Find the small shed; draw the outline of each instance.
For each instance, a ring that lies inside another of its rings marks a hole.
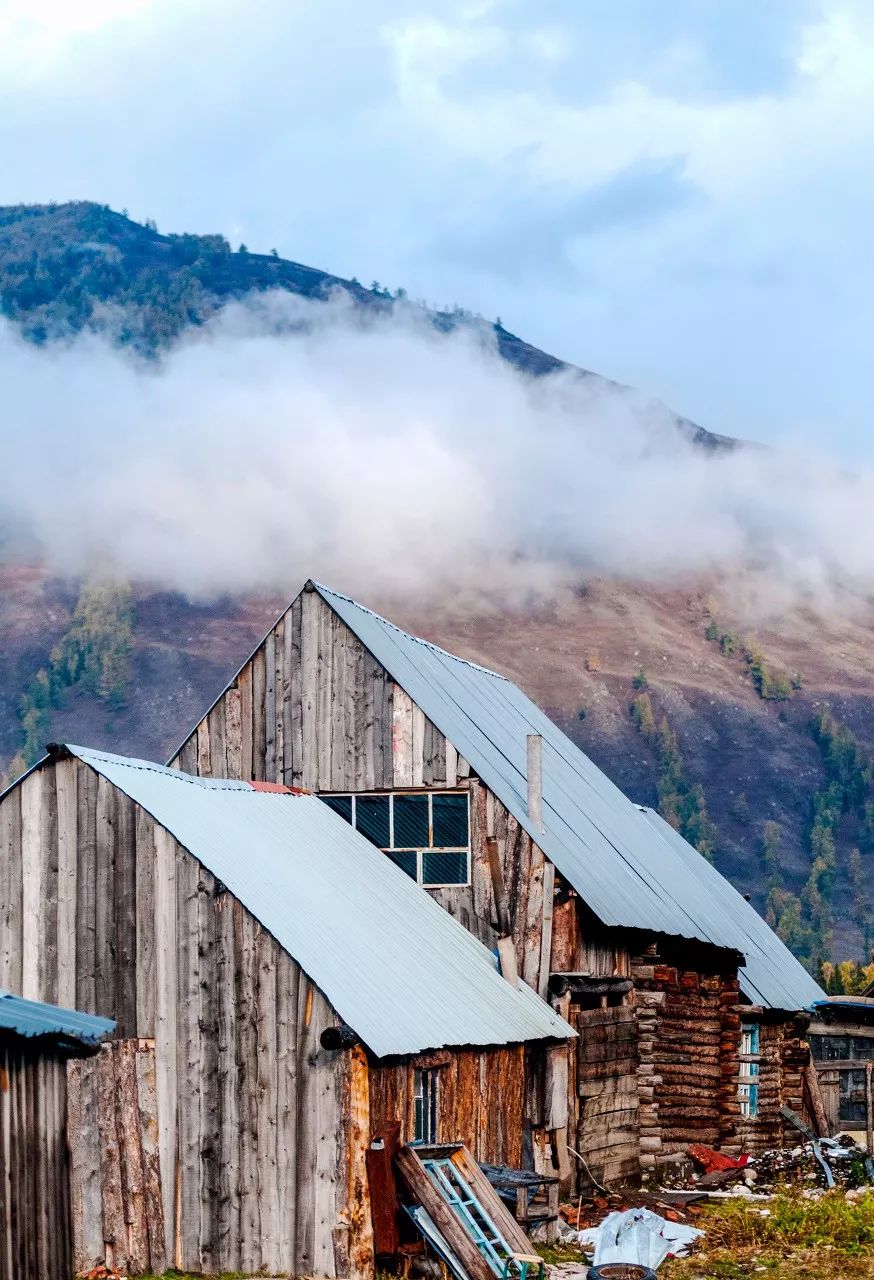
[[[21,998],[3,990],[0,994],[0,1280],[17,1280],[38,1276],[42,1280],[71,1280],[73,1265],[69,1155],[67,1141],[67,1060],[96,1053],[103,1038],[115,1028],[111,1020]]]

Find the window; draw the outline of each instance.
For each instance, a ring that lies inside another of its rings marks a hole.
[[[320,798],[382,851],[409,876],[425,887],[464,885],[469,882],[469,859],[470,849],[468,792],[401,792],[381,794],[327,795]]]
[[[414,1140],[427,1144],[432,1144],[438,1141],[438,1102],[439,1074],[436,1069],[414,1069]]]
[[[747,1024],[741,1029],[739,1099],[741,1115],[748,1118],[758,1117],[760,1054],[760,1029],[758,1024]]]
[[[832,1035],[815,1034],[809,1037],[813,1059],[822,1062],[839,1062],[843,1060],[864,1060],[870,1058],[874,1059],[874,1034],[861,1036],[841,1033]]]

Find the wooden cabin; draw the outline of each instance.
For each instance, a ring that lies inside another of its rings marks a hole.
[[[68,1144],[67,1063],[95,1053],[103,1037],[113,1030],[113,1021],[21,998],[3,990],[0,994],[0,1280],[18,1280],[38,1276],[42,1280],[69,1280],[74,1275],[72,1206]]]
[[[52,749],[50,757],[0,797],[0,846],[3,850],[0,937],[3,982],[29,998],[62,1000],[117,1020],[113,1041],[76,1079],[72,1155],[76,1269],[104,1262],[133,1274],[165,1270],[370,1277],[374,1264],[366,1154],[372,1135],[399,1124],[401,1141],[464,1142],[478,1160],[520,1165],[529,1074],[525,1064],[565,1059],[571,1027],[527,986],[506,982],[490,952],[319,798],[257,783],[193,777],[147,762],[72,747]]]
[[[536,1140],[527,1156],[537,1166],[556,1165],[567,1182],[621,1181],[676,1155],[692,1140],[755,1150],[782,1138],[781,1102],[804,1109],[802,1078],[809,1054],[798,1014],[823,993],[746,900],[658,815],[634,805],[510,680],[415,637],[341,594],[309,582],[174,755],[173,763],[193,774],[282,783],[315,791],[473,934],[498,950],[526,984],[552,1003],[580,1033],[569,1052],[566,1124],[550,1132],[535,1109],[526,1117]]]
[[[831,1133],[848,1132],[874,1156],[874,996],[867,994],[858,996],[837,995],[825,998],[814,1006],[809,1033],[815,1067],[819,1077]]]

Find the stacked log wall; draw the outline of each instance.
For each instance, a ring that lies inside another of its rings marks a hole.
[[[0,946],[6,986],[20,994],[117,1019],[117,1038],[155,1040],[159,1154],[168,1264],[185,1270],[336,1274],[334,1226],[344,1235],[343,1215],[349,1200],[347,1157],[337,1133],[350,1109],[348,1065],[319,1045],[320,1032],[336,1018],[323,996],[251,914],[217,884],[216,879],[130,799],[78,760],[61,760],[34,771],[0,802],[0,863],[9,892],[0,921]],[[361,1256],[355,1240],[344,1245],[343,1258]]]
[[[715,971],[698,958],[699,968],[677,966],[685,944],[678,944],[666,957],[658,954],[655,946],[632,962],[638,1023],[638,1076],[641,1164],[645,1168],[665,1162],[695,1141],[717,1147],[734,1137],[738,1117],[737,1084],[740,1020],[737,1012],[738,990],[736,971],[728,965]]]
[[[798,1117],[807,1118],[807,1101],[805,1095],[804,1073],[810,1058],[809,1046],[805,1037],[806,1019],[757,1010],[741,1009],[741,1022],[757,1022],[759,1030],[758,1116],[754,1117],[739,1116],[736,1125],[736,1138],[733,1145],[737,1150],[752,1154],[781,1145],[796,1145],[799,1133],[781,1116],[780,1108],[785,1105],[792,1109]]]
[[[580,1038],[576,1047],[578,1108],[576,1145],[586,1165],[579,1173],[580,1186],[585,1186],[593,1177],[607,1186],[636,1180],[640,1173],[640,1116],[638,1070],[638,1029],[635,1006],[628,1004],[619,1007],[579,1010],[573,1020]]]

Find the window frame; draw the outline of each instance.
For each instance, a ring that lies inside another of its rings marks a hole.
[[[425,1145],[433,1145],[439,1142],[439,1105],[440,1071],[437,1067],[415,1067],[413,1071],[412,1099],[413,1103],[413,1141]]]
[[[759,1023],[746,1023],[741,1026],[739,1071],[738,1076],[738,1099],[741,1118],[755,1120],[759,1115],[759,1091],[761,1056],[761,1027]]]
[[[416,853],[416,876],[412,876],[399,866],[400,871],[425,890],[462,888],[470,886],[472,853],[471,828],[470,791],[463,788],[435,788],[419,787],[365,792],[322,792],[319,797],[326,800],[339,798],[351,800],[351,811],[350,826],[357,831],[357,800],[386,797],[389,801],[389,847],[372,845],[386,856],[401,853]],[[419,795],[428,797],[428,829],[429,841],[433,841],[433,797],[462,796],[465,800],[468,842],[466,846],[437,846],[431,843],[426,849],[422,846],[394,846],[394,801],[396,796],[404,797]],[[424,856],[429,853],[452,853],[463,854],[465,858],[465,873],[463,881],[424,881]]]

